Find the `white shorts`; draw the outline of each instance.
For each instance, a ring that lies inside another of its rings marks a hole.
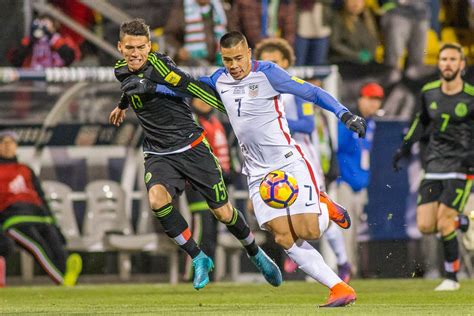
[[[297,160],[286,166],[279,169],[291,174],[296,180],[298,185],[299,191],[296,201],[288,208],[284,209],[279,209],[273,208],[264,203],[259,194],[259,186],[262,179],[261,177],[248,177],[249,189],[249,195],[252,201],[256,218],[261,229],[265,229],[264,224],[278,217],[297,214],[310,213],[321,214],[319,199],[319,190],[314,169],[308,161],[303,158]]]

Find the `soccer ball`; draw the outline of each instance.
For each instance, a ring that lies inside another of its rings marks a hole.
[[[273,208],[281,209],[286,208],[290,206],[294,203],[297,198],[298,194],[298,187],[296,179],[290,174],[280,170],[276,170],[267,174],[262,181],[259,188],[260,195],[263,201],[269,206]]]

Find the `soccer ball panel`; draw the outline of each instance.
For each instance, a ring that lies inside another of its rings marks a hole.
[[[260,195],[262,199],[265,203],[271,207],[275,208],[280,209],[288,207],[294,203],[298,195],[298,186],[295,178],[288,173],[280,170],[276,170],[267,174],[262,181],[259,189]]]

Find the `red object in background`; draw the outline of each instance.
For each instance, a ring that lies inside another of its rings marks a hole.
[[[6,262],[4,257],[0,256],[0,288],[6,286]]]
[[[80,24],[86,28],[91,29],[94,23],[94,15],[92,10],[77,0],[55,0],[51,2],[62,10],[67,15],[74,19],[74,21]],[[75,32],[66,26],[62,25],[59,32],[63,35],[66,35],[73,39],[75,43],[79,46],[84,42],[84,37]]]

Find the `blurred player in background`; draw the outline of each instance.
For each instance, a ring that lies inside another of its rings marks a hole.
[[[337,196],[339,201],[348,208],[352,219],[353,229],[349,231],[344,231],[344,238],[349,259],[352,265],[353,272],[357,274],[359,269],[358,258],[359,258],[358,243],[358,232],[363,223],[361,220],[366,205],[368,201],[368,195],[367,190],[370,180],[370,159],[376,126],[373,116],[380,110],[384,96],[384,91],[382,87],[376,83],[372,82],[363,85],[359,91],[359,96],[357,100],[357,113],[363,117],[367,123],[366,137],[363,139],[354,138],[353,133],[348,132],[344,125],[340,123],[338,125],[338,145],[337,156],[339,164],[340,176],[337,180]]]
[[[289,76],[287,72],[271,62],[256,61],[251,59],[251,51],[244,35],[238,32],[229,32],[222,37],[220,43],[224,67],[218,70],[211,76],[200,79],[218,92],[222,99],[232,127],[239,141],[244,159],[243,173],[248,176],[249,192],[260,228],[270,231],[277,242],[298,265],[301,270],[330,289],[330,297],[324,307],[339,307],[353,303],[356,299],[356,292],[338,277],[327,265],[317,250],[306,241],[320,238],[326,229],[331,219],[343,228],[350,228],[350,219],[344,208],[326,207],[320,203],[319,186],[316,179],[314,169],[306,158],[299,145],[291,138],[281,101],[281,93],[293,94],[311,101],[332,112],[362,138],[365,134],[365,120],[351,113],[327,92],[298,78]],[[277,168],[293,175],[301,188],[298,199],[292,206],[286,209],[275,209],[265,204],[259,195],[259,185],[264,176]],[[153,86],[153,82],[135,77],[132,84],[122,90],[128,94],[133,94],[137,91],[162,91],[160,85]]]
[[[211,212],[205,199],[198,191],[187,185],[185,191],[188,207],[191,213],[191,230],[194,238],[204,253],[213,259],[215,258],[215,251],[217,244],[218,226],[218,222]],[[230,177],[230,161],[229,148],[224,127],[215,114],[213,108],[198,98],[192,99],[192,107],[199,125],[204,129],[208,142],[222,169],[223,177],[227,185]],[[191,261],[187,256],[185,267],[185,279],[188,280],[192,277],[192,268]]]
[[[290,132],[292,137],[302,149],[306,157],[310,161],[316,172],[317,182],[321,192],[326,191],[324,174],[320,163],[318,151],[314,144],[318,136],[315,133],[315,127],[314,104],[291,94],[281,94],[282,101],[287,119]],[[263,39],[256,47],[254,53],[254,59],[274,62],[279,66],[286,70],[294,64],[295,57],[293,49],[286,40],[278,38]],[[344,242],[344,238],[340,229],[335,225],[330,224],[324,235],[336,255],[338,268],[338,275],[345,283],[349,282],[351,274],[351,267],[347,260],[347,256]],[[291,259],[285,260],[285,267],[291,270]],[[320,199],[322,203],[331,203],[324,194]]]
[[[457,229],[467,231],[469,224],[469,219],[461,214],[471,191],[472,185],[472,180],[467,180],[467,174],[472,173],[474,166],[474,87],[464,81],[461,77],[466,65],[461,45],[449,43],[442,46],[439,52],[438,67],[441,79],[427,84],[422,88],[421,106],[409,128],[403,142],[394,157],[394,169],[399,170],[399,161],[410,154],[411,146],[423,136],[428,136],[422,159],[424,163],[425,173],[418,192],[417,223],[419,229],[423,234],[440,233],[444,251],[446,278],[435,290],[440,291],[457,291],[460,287],[457,277],[460,265]]]
[[[123,94],[120,103],[111,113],[109,119],[111,123],[118,126],[123,122],[127,108],[132,107],[144,130],[143,150],[145,155],[145,182],[147,187],[150,206],[166,232],[193,260],[194,272],[194,289],[202,289],[209,281],[209,273],[214,267],[213,261],[199,247],[193,238],[187,223],[179,211],[171,205],[172,200],[184,191],[186,181],[203,196],[217,219],[225,224],[231,233],[239,240],[246,250],[250,259],[264,275],[268,282],[277,287],[282,283],[281,272],[274,262],[256,245],[254,237],[242,214],[228,201],[228,193],[223,179],[221,167],[212,152],[202,128],[194,121],[190,107],[180,96],[156,95],[154,84],[152,93],[138,92]],[[194,79],[179,69],[168,56],[158,53],[151,53],[150,31],[148,26],[139,18],[122,23],[120,30],[120,40],[117,47],[125,59],[116,62],[115,71],[116,78],[121,82],[123,91],[135,86],[134,78],[145,84],[147,78],[171,87],[180,93],[187,93],[223,110],[222,103],[209,86]]]
[[[46,201],[39,180],[30,167],[17,161],[17,134],[10,130],[1,130],[0,135],[0,220],[1,230],[18,245],[30,253],[53,281],[59,285],[74,286],[82,269],[82,258],[77,254],[71,254],[68,258],[64,246],[65,242]]]

